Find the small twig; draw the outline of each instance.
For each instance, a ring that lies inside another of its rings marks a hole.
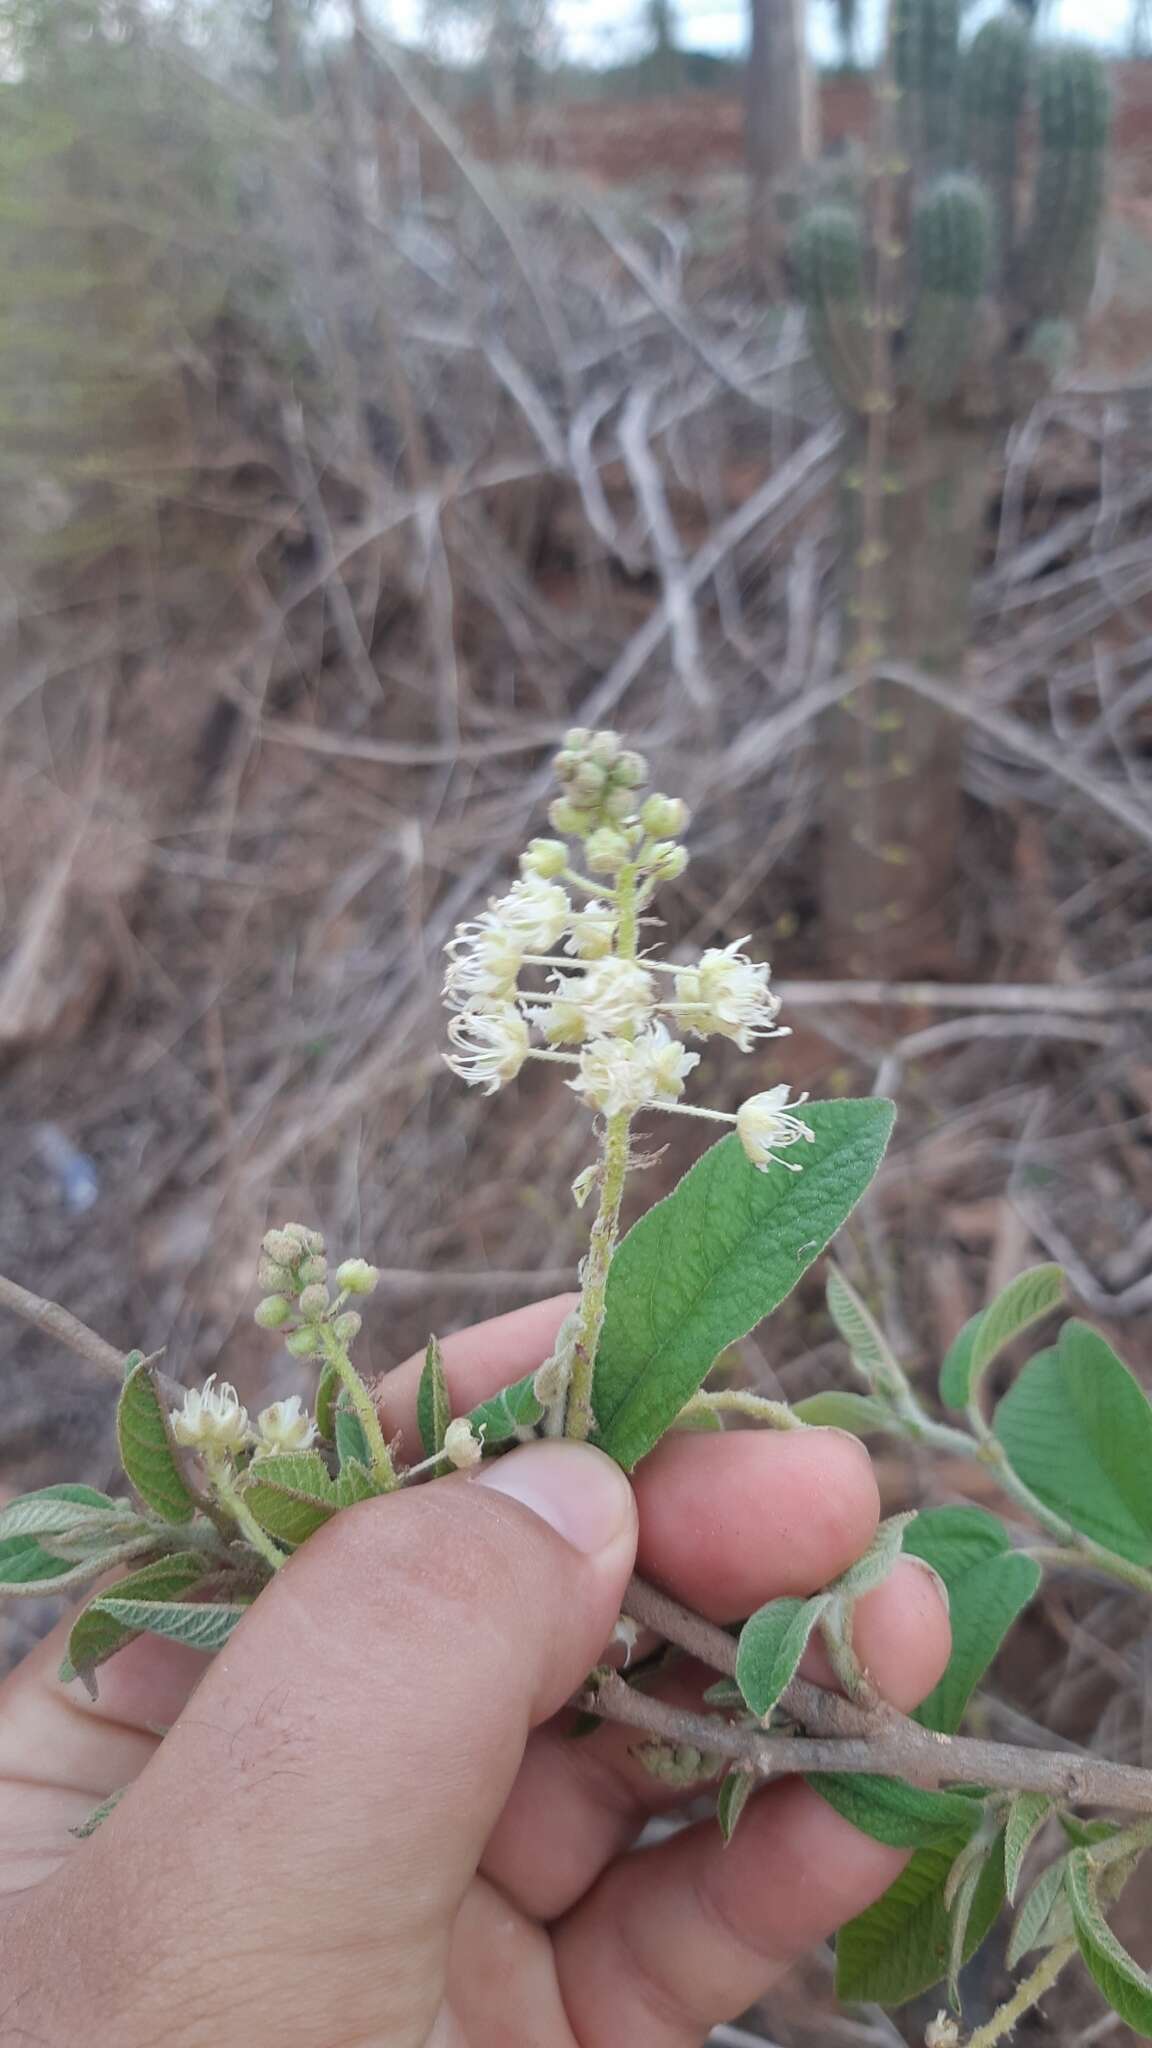
[[[1034,984],[962,984],[841,980],[837,981],[781,981],[773,984],[786,1005],[796,1007],[838,1004],[1015,1012],[1043,1012],[1108,1019],[1127,1012],[1152,1018],[1152,990]]]
[[[36,1295],[8,1278],[0,1275],[0,1305],[7,1307],[27,1322],[51,1336],[116,1380],[123,1381],[125,1355],[89,1328],[70,1312],[59,1305]]]
[[[1066,1965],[1077,1953],[1078,1945],[1075,1939],[1069,1939],[1055,1945],[1020,1984],[1012,1997],[994,2013],[990,2020],[970,2036],[967,2048],[990,2048],[1010,2035],[1019,2020],[1030,2011],[1054,1984]]]

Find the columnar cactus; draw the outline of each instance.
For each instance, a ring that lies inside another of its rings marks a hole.
[[[1110,100],[1104,66],[1090,49],[1057,45],[1035,55],[1024,17],[1013,8],[987,21],[962,49],[959,0],[892,0],[890,64],[884,86],[893,117],[873,173],[891,182],[882,247],[861,207],[818,205],[801,217],[793,243],[793,272],[814,354],[848,417],[844,474],[848,555],[846,652],[861,674],[878,659],[919,667],[960,683],[991,455],[1011,420],[1030,407],[1067,360],[1094,277],[1104,201]],[[955,717],[877,684],[856,692],[834,724],[826,813],[825,917],[839,964],[875,972],[878,934],[885,934],[888,970],[932,965],[931,915],[952,876],[959,765]],[[883,466],[864,461],[870,418],[885,415]],[[859,501],[865,478],[883,506],[864,519]],[[878,328],[891,345],[874,347]]]

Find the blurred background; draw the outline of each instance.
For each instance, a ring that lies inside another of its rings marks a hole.
[[[918,515],[891,534],[904,671],[871,699],[870,734],[890,733],[891,798],[843,752],[850,688],[871,687],[839,524],[854,435],[813,354],[785,237],[809,197],[866,184],[881,20],[853,0],[253,0],[0,0],[0,1269],[184,1378],[218,1369],[248,1396],[305,1385],[250,1322],[257,1243],[268,1224],[297,1217],[382,1266],[361,1362],[381,1370],[438,1333],[571,1285],[584,1231],[568,1189],[591,1155],[587,1123],[545,1067],[486,1102],[442,1069],[441,950],[542,826],[551,755],[569,724],[618,726],[694,813],[691,867],[663,897],[673,947],[739,938],[772,963],[794,1037],[747,1059],[711,1042],[709,1098],[725,1107],[781,1078],[817,1094],[891,1092],[901,1107],[894,1153],[842,1251],[913,1371],[927,1376],[963,1320],[1031,1260],[1063,1261],[1078,1304],[1152,1384],[1152,11],[1149,0],[1044,0],[1034,34],[1088,36],[1108,61],[1114,106],[1098,263],[1073,309],[1050,277],[1060,361],[987,410],[960,548],[970,552],[957,639],[932,641],[953,600],[920,554]],[[1134,1595],[1052,1578],[980,1709],[988,1732],[1027,1742],[1042,1733],[1152,1763],[1152,1631]],[[0,1489],[115,1473],[110,1390],[84,1361],[4,1316]],[[849,1379],[815,1279],[724,1370],[791,1398]],[[720,2044],[918,2041],[925,2015],[835,2014],[825,1959]],[[978,1468],[883,1452],[888,1501],[1001,1501]],[[1080,1985],[1019,2039],[1082,2044],[1133,2038]],[[667,1188],[699,1147],[679,1126],[648,1172],[645,1200]],[[53,1612],[31,1602],[0,1618],[0,1655],[17,1653]],[[973,2023],[1000,1989],[994,1949],[968,1996]],[[1059,272],[1067,252],[1058,215],[1035,262]]]

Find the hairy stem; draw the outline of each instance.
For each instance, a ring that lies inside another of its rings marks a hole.
[[[722,1389],[714,1391],[704,1391],[691,1398],[680,1411],[678,1421],[685,1421],[704,1414],[734,1413],[779,1430],[801,1430],[809,1427],[793,1411],[786,1402],[775,1401],[743,1389]]]
[[[235,1473],[227,1457],[207,1451],[204,1457],[205,1468],[217,1499],[233,1519],[248,1543],[269,1565],[274,1572],[279,1570],[286,1561],[286,1556],[261,1527],[245,1502],[236,1482]]]
[[[1055,1945],[1041,1960],[1034,1970],[1020,1983],[1012,1997],[994,2013],[991,2019],[970,2036],[966,2048],[991,2048],[1011,2034],[1019,2020],[1030,2011],[1054,1984],[1066,1965],[1077,1953],[1077,1941],[1070,1939]]]
[[[398,1478],[374,1402],[367,1388],[352,1364],[346,1349],[329,1324],[321,1323],[317,1330],[326,1363],[335,1370],[362,1426],[369,1447],[372,1472],[386,1491],[397,1487]]]

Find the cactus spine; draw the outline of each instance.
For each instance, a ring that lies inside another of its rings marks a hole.
[[[992,451],[1013,418],[1032,404],[1063,366],[1094,277],[1104,205],[1110,98],[1104,68],[1093,52],[1068,44],[1033,56],[1027,25],[1013,8],[985,23],[962,49],[959,0],[892,0],[889,58],[881,93],[895,116],[872,175],[889,186],[883,233],[849,208],[820,206],[801,219],[793,243],[794,272],[815,355],[847,416],[844,503],[849,556],[845,640],[861,680],[845,710],[830,715],[831,759],[825,820],[825,919],[837,966],[876,973],[879,948],[886,972],[933,968],[932,922],[953,871],[959,788],[958,719],[876,678],[884,660],[929,670],[960,683]],[[870,420],[881,404],[885,414],[883,474],[867,486],[879,502],[866,519],[859,485]],[[1021,202],[1021,136],[1034,112],[1036,141],[1031,195]],[[874,339],[880,324],[890,336],[887,391],[873,391]]]

